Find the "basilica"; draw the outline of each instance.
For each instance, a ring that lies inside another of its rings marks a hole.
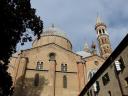
[[[68,38],[67,38],[66,34],[58,28],[52,25],[52,26],[45,29],[44,29],[40,39],[36,39],[33,41],[32,48],[24,50],[21,51],[16,53],[10,58],[9,71],[13,79],[14,92],[14,96],[77,96],[92,77],[104,62],[109,56],[110,55],[112,51],[106,24],[105,23],[101,21],[100,17],[97,17],[95,28],[96,32],[93,33],[96,34],[100,52],[99,54],[96,50],[96,44],[93,42],[90,49],[87,43],[84,44],[84,48],[80,51],[75,53],[72,49],[72,44]]]

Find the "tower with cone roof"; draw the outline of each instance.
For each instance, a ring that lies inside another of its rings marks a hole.
[[[100,17],[98,16],[96,20],[95,31],[96,29],[97,34],[97,38],[100,51],[100,55],[105,59],[107,59],[111,53],[112,51],[111,45],[110,42],[109,35],[107,31],[107,27],[105,23],[102,22]]]

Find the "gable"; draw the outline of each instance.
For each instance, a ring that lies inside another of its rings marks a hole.
[[[29,49],[25,50],[23,50],[23,53],[30,53],[32,51],[36,50],[40,51],[38,50],[50,49],[50,50],[54,49],[54,51],[57,50],[61,51],[62,52],[63,52],[77,56],[80,58],[81,58],[83,57],[77,54],[72,51],[66,49],[54,43],[50,43],[42,46],[41,46]]]

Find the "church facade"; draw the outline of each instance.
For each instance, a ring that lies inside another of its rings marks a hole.
[[[8,71],[10,72],[13,79],[14,91],[14,96],[26,96],[78,96],[78,95],[82,90],[87,83],[100,67],[104,62],[107,57],[111,54],[111,47],[109,39],[109,36],[106,30],[106,25],[102,22],[101,21],[99,17],[97,19],[95,30],[96,29],[97,34],[97,38],[100,50],[100,55],[97,54],[96,49],[96,45],[93,41],[91,48],[89,48],[87,43],[85,44],[84,49],[84,50],[77,52],[73,52],[71,43],[65,34],[60,29],[53,26],[46,28],[42,34],[41,33],[41,37],[39,40],[35,39],[32,45],[32,48],[25,50],[24,50],[19,53],[17,53],[10,58],[9,70]]]

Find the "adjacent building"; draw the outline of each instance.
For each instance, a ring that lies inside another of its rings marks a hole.
[[[126,36],[121,42],[118,46],[108,58],[100,68],[94,75],[84,88],[81,92],[79,96],[128,96],[128,33]]]

